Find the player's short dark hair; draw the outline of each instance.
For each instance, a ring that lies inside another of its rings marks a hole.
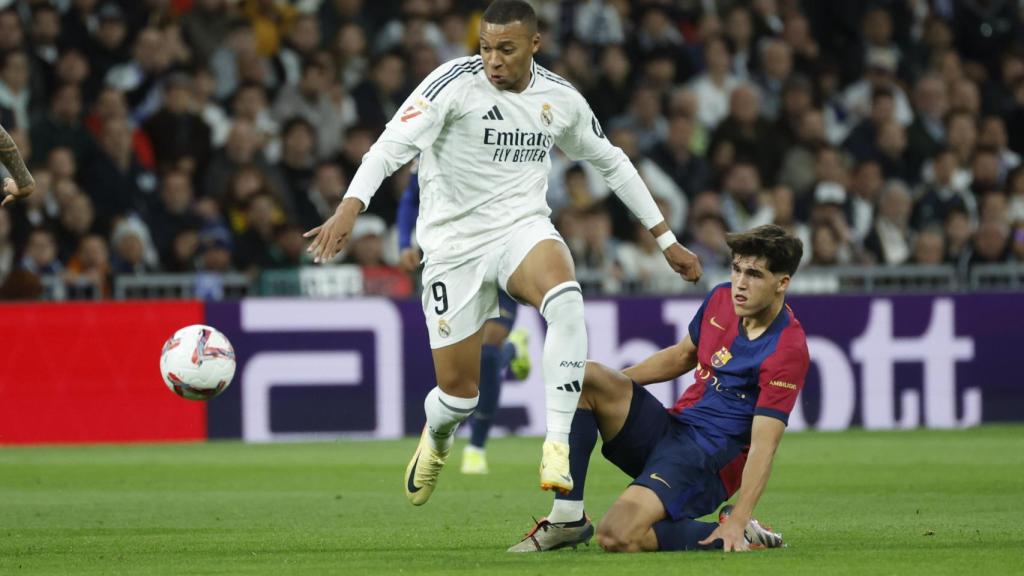
[[[803,254],[803,245],[800,239],[788,233],[778,225],[766,224],[741,233],[726,234],[726,241],[732,252],[732,257],[751,256],[757,258],[763,257],[766,261],[766,267],[774,274],[783,273],[791,276],[795,274]]]
[[[537,31],[537,19],[536,14],[532,6],[527,2],[523,0],[496,0],[488,6],[482,16],[482,20],[489,23],[502,25],[514,22],[521,22],[532,32]]]

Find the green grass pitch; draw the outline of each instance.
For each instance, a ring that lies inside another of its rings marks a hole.
[[[575,551],[517,555],[504,552],[531,524],[531,514],[541,516],[549,510],[550,497],[535,488],[540,439],[496,439],[490,444],[490,476],[468,477],[458,474],[461,439],[431,501],[421,509],[407,505],[402,491],[403,473],[415,441],[252,445],[229,442],[190,444],[0,449],[0,574],[449,574],[584,575],[661,574],[900,574],[1004,574],[1024,572],[1024,427],[987,427],[965,431],[804,433],[785,436],[769,486],[755,514],[785,534],[789,548],[730,555],[714,552],[611,555],[592,544]],[[595,452],[588,484],[588,511],[598,520],[628,481]]]

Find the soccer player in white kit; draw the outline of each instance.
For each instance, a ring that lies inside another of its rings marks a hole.
[[[423,301],[437,383],[424,400],[427,423],[404,479],[407,498],[416,506],[429,499],[450,450],[457,425],[472,413],[477,403],[483,323],[498,315],[497,290],[499,286],[516,299],[534,306],[548,322],[543,357],[547,431],[540,470],[540,485],[545,490],[571,491],[568,436],[580,393],[588,353],[582,295],[569,250],[550,221],[546,195],[550,148],[555,144],[572,158],[590,161],[632,213],[657,237],[669,265],[687,280],[696,282],[702,273],[698,257],[677,243],[639,174],[622,151],[609,143],[585,99],[565,80],[533,62],[540,42],[534,10],[523,0],[496,0],[485,10],[480,27],[480,55],[452,60],[435,69],[412,93],[365,156],[334,216],[305,235],[314,238],[309,248],[317,262],[328,262],[345,247],[358,214],[364,210],[383,179],[420,154],[421,201],[416,234],[424,254]]]

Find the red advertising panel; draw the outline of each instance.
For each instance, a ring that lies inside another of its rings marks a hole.
[[[182,326],[203,322],[203,305],[198,302],[144,302],[126,303],[0,305],[0,444],[205,440],[206,436],[206,404],[185,400],[168,391],[159,374],[159,354],[166,339]]]

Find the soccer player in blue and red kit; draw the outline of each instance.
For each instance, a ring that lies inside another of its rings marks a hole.
[[[802,256],[802,243],[779,227],[770,224],[726,237],[732,252],[731,282],[714,287],[689,325],[689,334],[680,342],[621,372],[588,361],[583,389],[570,437],[572,475],[577,481],[572,493],[557,498],[551,515],[539,521],[533,530],[509,551],[547,551],[588,542],[595,530],[583,510],[582,491],[588,460],[599,431],[604,441],[602,454],[634,479],[603,518],[597,531],[600,546],[610,552],[711,549],[735,551],[783,545],[782,538],[753,519],[751,515],[766,486],[777,447],[808,370],[809,360],[805,334],[792,309],[785,302],[785,294]],[[696,379],[669,411],[642,386],[676,379],[693,369]],[[697,521],[736,494],[735,505],[722,507],[718,523]]]

